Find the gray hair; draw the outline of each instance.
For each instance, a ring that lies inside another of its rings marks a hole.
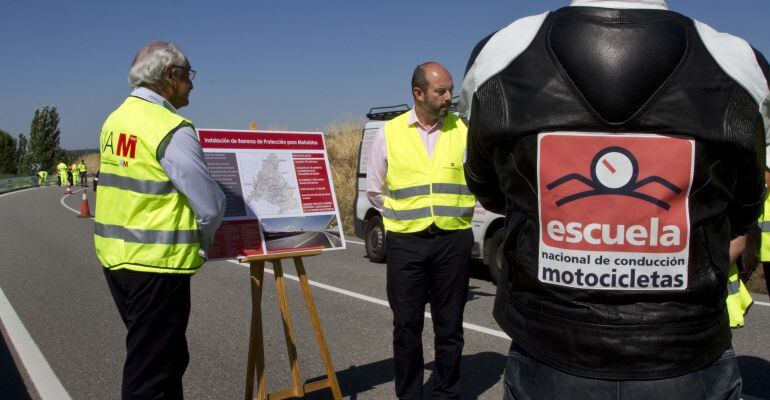
[[[137,52],[132,63],[128,76],[128,81],[132,88],[148,85],[153,86],[158,85],[162,80],[164,71],[168,66],[175,65],[184,66],[187,62],[187,58],[174,44],[164,41],[153,41]]]

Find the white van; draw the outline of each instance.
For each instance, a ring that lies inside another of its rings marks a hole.
[[[380,212],[373,207],[366,196],[366,167],[370,152],[371,145],[378,130],[389,120],[409,110],[409,105],[403,104],[396,106],[371,108],[367,116],[370,120],[364,125],[363,137],[359,151],[359,160],[354,224],[356,236],[364,240],[366,255],[373,262],[385,262],[385,232]],[[490,274],[495,284],[499,280],[502,262],[502,250],[504,231],[502,215],[487,211],[477,203],[475,209],[472,224],[474,239],[474,245],[472,251],[472,257],[481,261],[489,267]]]

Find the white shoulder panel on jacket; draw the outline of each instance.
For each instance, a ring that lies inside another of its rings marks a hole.
[[[695,26],[701,39],[710,53],[725,73],[741,85],[752,97],[757,103],[764,122],[765,132],[765,142],[770,144],[770,89],[752,48],[745,40],[725,33],[718,32],[709,26],[699,21],[695,21]]]
[[[549,12],[541,14],[518,19],[493,35],[481,50],[466,74],[463,82],[459,101],[460,113],[465,119],[470,119],[471,107],[471,102],[474,94],[479,87],[493,76],[502,71],[522,53],[528,48],[542,25]]]

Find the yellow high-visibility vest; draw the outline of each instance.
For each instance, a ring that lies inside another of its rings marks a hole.
[[[456,230],[470,228],[475,202],[475,198],[467,188],[463,168],[463,159],[466,147],[467,129],[462,121],[454,114],[447,115],[443,121],[443,128],[436,142],[432,158],[430,158],[415,126],[408,125],[408,112],[386,123],[384,129],[386,140],[388,164],[386,178],[387,191],[384,196],[383,215],[384,226],[387,231],[403,233],[419,232],[434,224],[444,230]]]
[[[770,195],[764,200],[763,212],[758,221],[761,232],[761,243],[759,253],[759,262],[770,262]]]
[[[86,164],[82,163],[78,165],[77,168],[81,173],[87,172],[87,168]]]
[[[728,311],[730,324],[731,328],[735,328],[744,326],[744,316],[753,303],[753,299],[745,286],[739,277],[737,265],[732,264],[728,274],[728,295],[726,299],[726,303]]]
[[[194,274],[205,261],[199,254],[199,230],[187,198],[176,190],[157,159],[157,150],[164,138],[182,126],[193,126],[190,122],[160,105],[135,97],[130,97],[108,117],[101,131],[100,152],[99,198],[95,209],[95,230],[94,239],[97,256],[105,268],[160,273]]]

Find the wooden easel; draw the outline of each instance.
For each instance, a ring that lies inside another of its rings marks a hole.
[[[307,393],[322,389],[329,388],[335,400],[341,400],[342,396],[315,306],[303,263],[302,258],[320,254],[321,250],[314,250],[287,254],[275,254],[243,257],[238,261],[250,264],[252,303],[252,312],[247,367],[247,378],[245,392],[245,400],[274,400],[298,397],[303,397]],[[276,286],[292,376],[292,388],[272,393],[266,393],[266,384],[261,304],[265,261],[272,263],[275,274]],[[287,258],[293,259],[308,309],[317,344],[324,362],[327,378],[303,385],[297,356],[295,335],[285,289],[281,260]],[[257,374],[257,397],[253,397],[255,369]]]

